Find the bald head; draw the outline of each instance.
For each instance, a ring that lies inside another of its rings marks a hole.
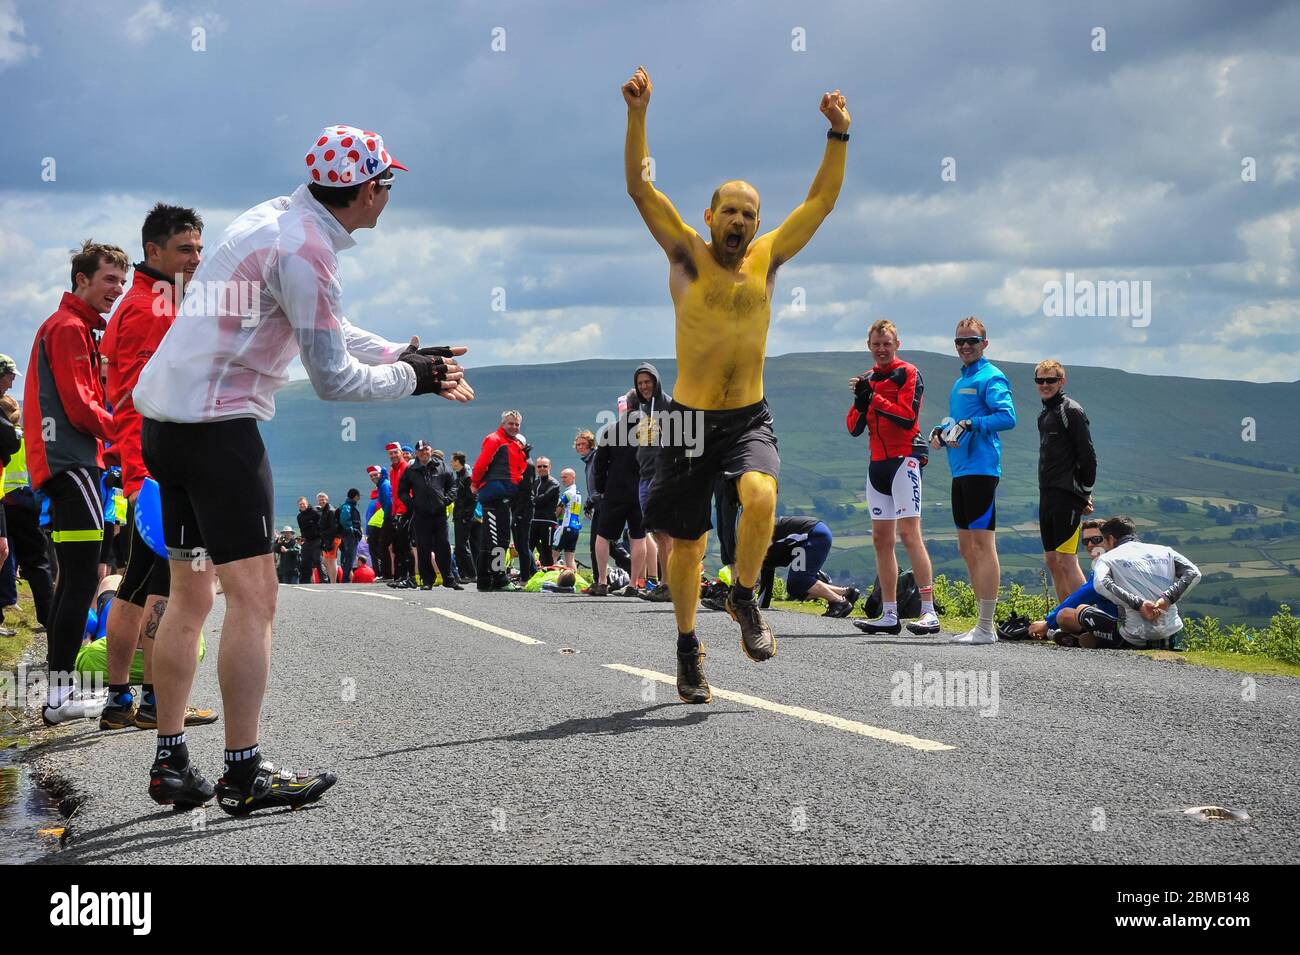
[[[751,199],[756,208],[760,201],[757,189],[749,183],[743,180],[730,180],[720,185],[713,193],[710,208],[716,211],[721,201],[726,197],[733,197],[739,200],[746,198]]]

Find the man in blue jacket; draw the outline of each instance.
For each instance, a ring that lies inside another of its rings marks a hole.
[[[377,508],[382,508],[384,516],[383,523],[386,527],[393,512],[392,491],[387,469],[378,465],[370,465],[367,469],[368,476],[376,490],[376,495],[372,499],[366,515],[367,529],[371,529],[370,521]],[[392,561],[387,549],[387,537],[383,534],[382,527],[368,539],[372,562],[380,580],[392,576]]]
[[[983,356],[988,344],[985,325],[973,316],[962,319],[955,329],[955,347],[964,368],[950,391],[949,416],[931,432],[930,443],[936,450],[946,446],[952,481],[952,512],[958,531],[958,542],[980,608],[977,626],[951,640],[957,644],[995,644],[994,616],[1001,570],[995,542],[995,495],[1001,472],[1001,444],[997,433],[1015,428],[1016,414],[1007,377]]]

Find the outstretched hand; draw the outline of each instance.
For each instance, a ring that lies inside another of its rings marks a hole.
[[[639,66],[635,72],[621,88],[624,99],[629,109],[637,111],[645,111],[653,89],[653,85],[644,67]]]
[[[417,374],[417,386],[413,394],[418,395],[435,393],[449,400],[464,402],[473,401],[474,391],[464,376],[464,369],[454,358],[468,353],[468,346],[429,346],[421,348],[418,335],[412,337],[407,348],[398,356],[398,360],[410,365]]]
[[[839,89],[823,94],[820,106],[820,110],[829,120],[832,130],[841,133],[847,132],[851,121],[850,116],[846,108],[846,101]]]

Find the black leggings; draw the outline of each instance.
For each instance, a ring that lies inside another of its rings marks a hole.
[[[76,468],[56,475],[44,484],[42,490],[50,497],[52,534],[59,570],[51,610],[51,623],[48,629],[48,662],[50,685],[70,685],[76,659],[86,627],[87,617],[98,583],[98,566],[103,537],[104,516],[99,491],[99,470],[92,468]]]

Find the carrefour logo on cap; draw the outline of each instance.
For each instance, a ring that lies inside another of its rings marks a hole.
[[[371,175],[376,172],[378,165],[378,160],[373,157],[368,157],[363,163],[367,175]]]

